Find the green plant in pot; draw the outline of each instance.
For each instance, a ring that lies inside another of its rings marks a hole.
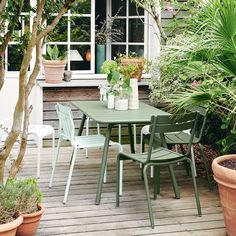
[[[48,83],[58,83],[62,82],[63,78],[63,76],[66,64],[67,64],[66,55],[67,57],[67,52],[63,51],[59,51],[59,49],[57,45],[54,45],[53,49],[49,44],[47,47],[47,54],[44,54],[43,57],[44,58],[43,61],[45,76],[45,81]]]
[[[127,110],[128,108],[128,98],[132,90],[130,86],[130,77],[128,76],[128,72],[132,70],[130,66],[129,71],[127,69],[127,67],[124,68],[117,63],[116,61],[108,60],[103,63],[102,68],[102,72],[106,74],[107,74],[108,87],[107,91],[108,95],[108,100],[109,98],[109,95],[113,95],[115,98],[115,109],[120,110]]]
[[[0,207],[1,211],[0,220],[0,236],[1,234],[1,224],[13,221],[16,217],[21,216],[21,217],[17,219],[19,224],[15,231],[17,236],[33,236],[36,234],[37,228],[39,224],[40,219],[45,210],[43,206],[40,204],[42,199],[42,195],[39,189],[36,177],[35,179],[33,176],[32,178],[22,179],[18,179],[20,180],[9,178],[5,184],[0,186]],[[15,235],[14,231],[13,234],[11,235]]]

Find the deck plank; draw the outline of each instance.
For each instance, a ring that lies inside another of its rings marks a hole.
[[[89,150],[89,158],[85,158],[85,154],[84,150],[80,151],[77,158],[72,180],[67,204],[63,206],[62,202],[69,168],[69,161],[71,153],[71,148],[66,147],[61,149],[61,152],[52,190],[48,188],[48,184],[51,171],[51,148],[45,148],[42,150],[41,161],[41,177],[39,180],[40,187],[43,193],[43,203],[46,208],[46,211],[41,221],[37,234],[39,236],[59,235],[76,236],[112,236],[135,235],[188,236],[226,236],[223,217],[218,194],[216,189],[211,192],[208,189],[205,179],[198,177],[197,179],[203,215],[202,217],[198,217],[190,178],[186,177],[181,165],[175,167],[175,171],[180,189],[181,193],[181,199],[174,199],[174,196],[169,178],[165,169],[161,173],[161,195],[157,199],[152,201],[156,228],[151,230],[150,226],[143,183],[140,177],[140,170],[138,165],[133,162],[126,162],[124,172],[124,193],[120,200],[120,208],[115,208],[115,165],[116,149],[111,149],[109,153],[108,164],[108,181],[104,186],[102,197],[101,205],[95,205],[95,197],[102,151],[95,149]],[[36,160],[37,152],[36,148],[28,148],[21,173],[18,175],[23,177],[35,175],[36,171]],[[150,191],[152,191],[152,180],[150,180]]]

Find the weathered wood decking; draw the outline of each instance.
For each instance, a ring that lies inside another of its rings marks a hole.
[[[66,205],[62,204],[63,196],[69,168],[69,161],[71,152],[71,148],[62,148],[53,188],[49,190],[48,185],[51,169],[51,149],[45,147],[42,152],[40,187],[44,196],[43,201],[46,211],[41,222],[37,235],[43,236],[60,235],[72,236],[77,235],[91,236],[90,235],[98,236],[148,235],[177,236],[187,236],[191,235],[198,236],[225,236],[225,232],[222,212],[217,191],[210,192],[204,179],[198,177],[198,184],[203,213],[203,217],[198,217],[190,178],[185,176],[181,166],[176,166],[176,172],[181,193],[181,200],[174,199],[171,184],[165,170],[163,170],[161,176],[162,180],[161,195],[157,200],[152,201],[155,214],[155,229],[150,228],[149,220],[143,183],[140,177],[140,170],[138,165],[133,162],[126,162],[124,172],[124,190],[119,209],[115,207],[115,159],[116,153],[115,149],[110,149],[108,168],[108,182],[104,184],[101,205],[95,205],[95,198],[101,155],[101,150],[94,149],[89,152],[89,158],[85,159],[85,151],[81,150],[79,153],[73,175],[68,201]],[[27,152],[22,170],[19,176],[30,176],[36,174],[36,149],[30,147]]]

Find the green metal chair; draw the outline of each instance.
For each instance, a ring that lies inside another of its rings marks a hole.
[[[200,116],[198,120],[197,128],[193,140],[192,144],[198,144],[200,148],[200,152],[204,165],[209,188],[211,191],[212,187],[211,180],[209,172],[209,167],[205,155],[204,151],[204,147],[201,143],[202,137],[204,132],[207,119],[207,113],[204,107],[192,107],[187,109],[189,110],[198,112]],[[184,144],[188,144],[188,141],[191,135],[190,132],[183,131],[174,133],[173,132],[165,134],[165,137],[167,145],[180,145],[181,150],[182,154],[184,152],[183,147]],[[191,150],[191,156],[193,163],[195,176],[197,176],[196,172],[195,161],[193,150],[193,147]],[[142,143],[148,142],[150,135],[144,135],[144,140],[146,140]],[[156,139],[157,146],[160,141],[157,136]],[[188,168],[187,166],[186,171],[187,169],[187,173],[189,176]],[[144,150],[144,146],[143,144],[142,150]]]
[[[75,127],[74,125],[72,112],[70,107],[66,107],[58,103],[57,102],[56,109],[59,119],[59,137],[56,156],[53,163],[53,167],[51,176],[49,186],[51,189],[56,167],[56,165],[58,160],[60,145],[62,139],[69,140],[73,148],[73,153],[71,161],[69,173],[66,186],[63,203],[65,204],[67,200],[71,180],[77,152],[78,149],[94,147],[103,147],[105,142],[105,136],[98,134],[100,135],[97,135],[75,136]],[[123,151],[122,150],[121,144],[110,141],[109,145],[115,145],[117,146],[119,151]]]
[[[147,174],[147,170],[150,166],[154,166],[154,196],[156,196],[157,190],[157,185],[158,177],[157,173],[160,166],[164,165],[168,166],[171,174],[173,186],[176,194],[176,189],[178,192],[178,187],[175,178],[173,170],[173,165],[181,161],[185,161],[189,163],[191,170],[193,184],[196,202],[197,207],[198,215],[201,216],[201,209],[199,197],[194,173],[193,164],[189,157],[191,150],[192,141],[193,141],[196,128],[197,121],[199,116],[198,113],[191,113],[183,115],[179,120],[168,117],[170,116],[161,116],[157,117],[153,116],[151,119],[149,148],[148,152],[137,154],[131,154],[122,152],[118,154],[117,159],[117,171],[116,202],[116,206],[119,207],[119,202],[120,167],[120,162],[127,160],[132,160],[142,164],[144,166],[143,171],[144,180],[146,195],[148,206],[151,227],[154,228],[154,221],[151,204],[149,191]],[[182,131],[187,129],[191,129],[192,131],[190,136],[189,136],[187,152],[183,154],[169,150],[167,147],[167,141],[166,143],[165,133],[172,132],[177,132]],[[161,143],[162,147],[154,148],[153,149],[154,141],[156,135],[159,135],[161,138]]]

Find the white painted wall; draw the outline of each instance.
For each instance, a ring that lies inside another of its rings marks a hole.
[[[18,78],[14,77],[10,76],[12,77],[6,77],[4,85],[1,91],[0,92],[0,120],[8,118],[13,117],[14,111],[18,96]],[[40,123],[42,119],[42,95],[40,94],[40,90],[38,86],[37,86],[32,90],[30,98],[30,102],[33,106],[33,110],[31,114],[30,121],[31,124],[40,124]]]

